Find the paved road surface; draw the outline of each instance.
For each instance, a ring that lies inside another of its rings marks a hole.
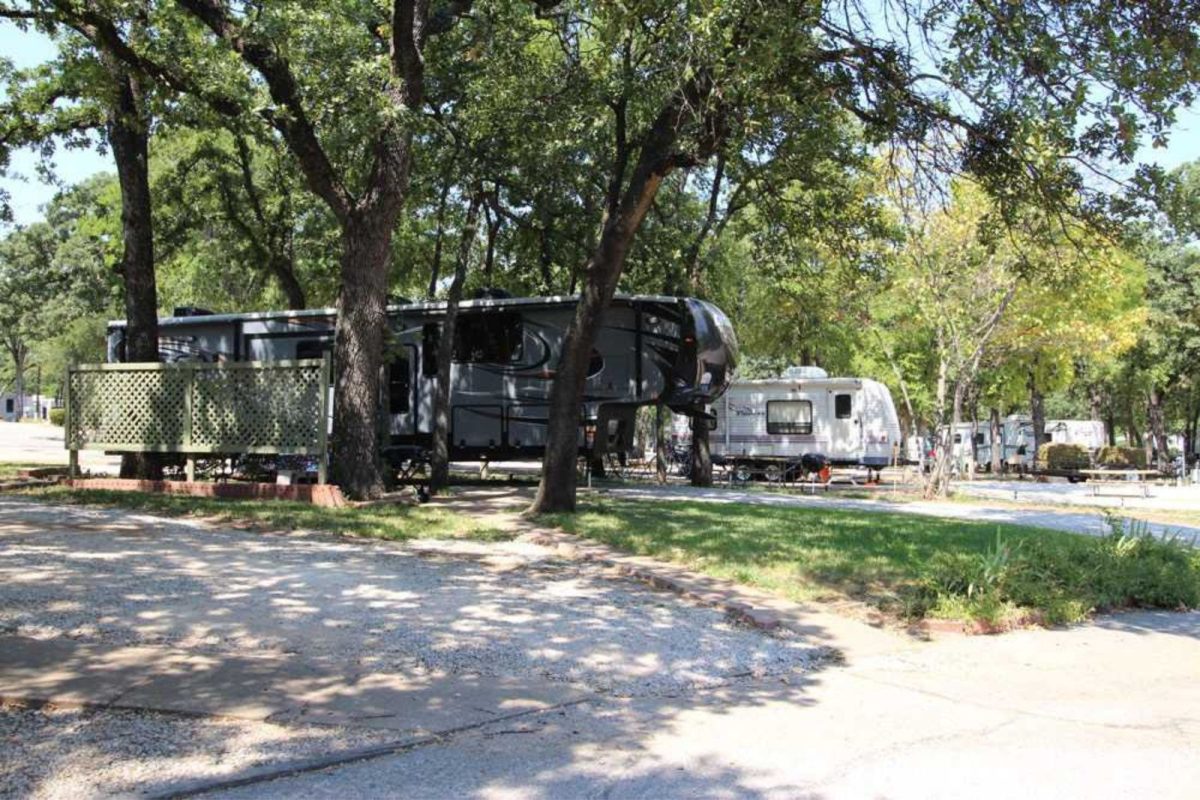
[[[67,465],[68,454],[64,447],[63,428],[54,425],[35,423],[17,423],[0,421],[0,462],[52,465]],[[80,451],[80,468],[97,473],[118,474],[120,465],[119,457],[110,456],[98,451]]]
[[[863,500],[825,495],[811,495],[718,488],[706,489],[688,486],[631,485],[600,490],[603,494],[634,499],[693,500],[704,502],[732,503],[883,511],[986,522],[996,522],[1037,526],[1075,533],[1097,536],[1107,534],[1110,530],[1100,512],[1047,511],[1042,509],[1025,509],[1009,506],[991,506],[950,502],[890,502],[884,499]],[[1189,541],[1200,541],[1200,527],[1188,525],[1149,523],[1148,528],[1155,536],[1178,535]]]
[[[379,758],[215,792],[216,797],[373,796],[495,798],[658,797],[1080,797],[1193,797],[1200,782],[1200,614],[1138,613],[1072,629],[918,643],[898,638],[894,649],[841,666],[811,661],[811,644],[731,627],[714,613],[523,544],[419,547],[219,530],[156,518],[0,501],[0,694],[74,692],[71,699],[161,709],[157,712],[0,709],[0,736],[12,744],[0,766],[0,795],[47,797],[195,788],[213,781],[266,775],[280,766],[373,750]],[[177,716],[188,709],[222,718]]]

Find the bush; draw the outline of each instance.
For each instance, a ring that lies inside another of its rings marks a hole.
[[[1099,466],[1123,469],[1146,469],[1146,457],[1144,448],[1112,446],[1104,446],[1097,453],[1097,462]]]
[[[994,546],[981,553],[942,554],[935,564],[932,576],[922,587],[922,602],[916,611],[951,617],[967,617],[995,622],[1019,615],[1020,609],[1035,609],[1047,624],[1069,623],[1086,618],[1092,612],[1134,607],[1175,609],[1200,607],[1200,551],[1180,537],[1154,538],[1144,522],[1110,517],[1111,534],[1098,540],[1085,537],[1056,541],[1032,537],[1009,544],[998,535]]]
[[[62,426],[65,422],[66,408],[51,408],[49,411],[49,420],[52,425]]]
[[[1037,459],[1038,467],[1042,469],[1070,471],[1089,468],[1090,464],[1088,450],[1079,444],[1048,443],[1039,447]]]

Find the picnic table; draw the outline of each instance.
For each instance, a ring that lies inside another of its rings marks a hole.
[[[1092,485],[1093,491],[1093,496],[1100,496],[1102,487],[1111,487],[1132,486],[1140,492],[1143,497],[1150,498],[1150,486],[1149,479],[1159,475],[1158,470],[1142,469],[1085,469],[1077,471],[1086,477]]]

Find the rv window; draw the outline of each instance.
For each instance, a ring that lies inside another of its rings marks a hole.
[[[520,358],[522,347],[522,322],[519,313],[489,311],[460,316],[457,322],[455,334],[454,361],[461,362],[512,363]]]
[[[323,357],[324,353],[331,349],[331,342],[319,340],[309,340],[299,342],[296,347],[296,359],[319,359]]]
[[[954,444],[961,444],[962,442],[962,435],[960,434],[955,434],[954,437]]]
[[[432,378],[436,376],[438,371],[437,354],[440,338],[440,326],[436,323],[428,323],[423,326],[422,359],[422,375]]]
[[[849,394],[837,394],[835,397],[835,417],[838,419],[849,419],[852,415],[852,396]]]
[[[986,444],[986,437],[984,433],[980,432],[975,434],[975,445],[982,445]]]
[[[767,401],[767,432],[772,435],[789,434],[811,434],[813,429],[812,402],[805,400],[798,401]]]
[[[389,413],[394,415],[408,413],[410,409],[411,383],[410,378],[410,365],[407,358],[396,358],[390,363],[388,378],[388,395]]]

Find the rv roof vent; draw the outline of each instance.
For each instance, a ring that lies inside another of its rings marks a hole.
[[[192,317],[213,315],[214,311],[194,306],[178,306],[173,309],[173,317]]]
[[[512,297],[511,293],[503,289],[494,287],[485,287],[474,290],[473,299],[508,299]]]
[[[797,380],[806,379],[814,379],[827,378],[828,374],[824,369],[817,366],[793,366],[787,368],[782,375],[786,379],[793,379]]]

